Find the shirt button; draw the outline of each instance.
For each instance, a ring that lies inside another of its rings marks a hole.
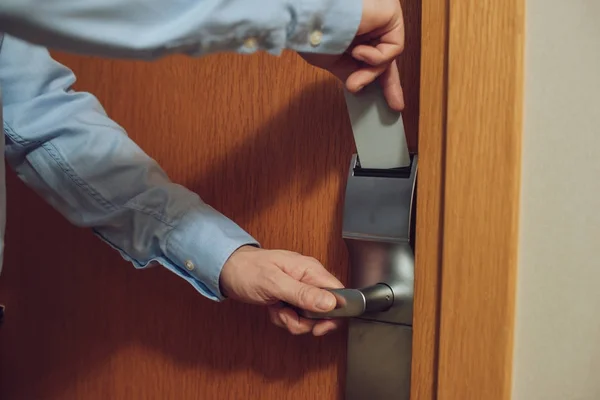
[[[190,260],[186,260],[184,264],[186,269],[190,271],[192,271],[195,267],[194,263]]]
[[[322,40],[323,34],[321,31],[317,30],[311,32],[309,39],[310,43],[313,47],[320,45]]]
[[[252,37],[248,38],[244,41],[244,47],[249,50],[254,50],[257,48],[258,44],[256,38]]]

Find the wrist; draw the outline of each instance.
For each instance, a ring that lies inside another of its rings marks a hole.
[[[188,280],[193,280],[204,287],[207,297],[218,301],[223,298],[219,286],[219,278],[225,263],[237,249],[245,245],[258,244],[256,240],[231,220],[204,203],[199,203],[191,208],[179,218],[176,224],[161,243],[161,248],[165,257],[169,259]]]
[[[228,277],[236,275],[235,269],[240,262],[239,258],[246,253],[260,251],[260,247],[256,244],[245,244],[235,249],[224,263],[219,276],[219,289],[223,299],[227,299],[231,297],[232,292],[229,283],[232,280]]]

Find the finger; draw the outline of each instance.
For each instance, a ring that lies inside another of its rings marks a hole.
[[[274,306],[276,305],[267,307],[269,317],[272,323],[276,326],[280,328],[286,328],[286,326],[284,322],[281,318],[279,314],[279,312],[282,307],[283,306]]]
[[[278,310],[278,316],[283,322],[285,326],[290,333],[295,335],[299,335],[308,333],[312,331],[317,321],[303,318],[299,317],[297,313],[289,308],[285,307]]]
[[[380,43],[376,46],[366,45],[358,45],[352,49],[352,56],[356,59],[372,66],[379,66],[383,64],[388,64],[396,58],[402,52],[402,48],[397,44]]]
[[[379,38],[381,44],[388,44],[381,50],[390,61],[394,59],[400,55],[404,51],[405,41],[405,35],[404,24],[401,19],[395,27],[384,34]]]
[[[342,321],[338,320],[325,320],[321,321],[314,325],[312,332],[314,336],[323,336],[326,334],[336,330],[342,325]]]
[[[396,111],[401,111],[404,109],[405,105],[403,90],[401,84],[399,73],[396,61],[394,61],[382,74],[379,79],[379,81],[383,89],[384,95],[390,108]]]
[[[357,43],[353,46],[351,53],[354,58],[374,66],[389,63],[397,57],[403,52],[405,43],[404,26],[401,20],[395,27],[382,35],[369,42]]]
[[[336,299],[332,293],[328,291],[309,284],[301,282],[293,278],[284,272],[280,270],[271,278],[272,283],[268,289],[271,293],[269,294],[280,300],[302,309],[317,312],[323,312],[332,310],[336,304]]]
[[[380,66],[362,68],[355,72],[350,75],[346,82],[346,86],[349,91],[353,93],[359,92],[363,87],[368,85],[375,81],[386,69],[389,66],[385,65]]]

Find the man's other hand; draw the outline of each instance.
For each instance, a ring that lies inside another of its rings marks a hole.
[[[316,259],[288,251],[259,249],[251,246],[244,246],[233,253],[222,269],[220,280],[221,290],[226,297],[246,303],[268,306],[271,321],[276,325],[287,330],[293,334],[303,334],[311,332],[316,336],[321,336],[339,327],[341,321],[329,320],[311,320],[300,317],[292,308],[282,306],[280,302],[285,302],[301,309],[317,312],[329,311],[335,308],[336,300],[333,294],[320,288],[343,288],[342,283],[327,271]]]
[[[399,0],[363,0],[363,9],[362,16],[355,39],[343,55],[299,54],[310,64],[329,71],[339,78],[350,92],[354,93],[358,92],[365,86],[377,80],[383,88],[389,107],[400,112],[404,107],[404,99],[396,59],[403,52],[405,39],[403,15]]]

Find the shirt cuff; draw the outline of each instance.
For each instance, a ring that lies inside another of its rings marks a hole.
[[[220,274],[225,263],[234,251],[245,245],[260,247],[258,242],[235,223],[208,205],[204,204],[194,207],[183,215],[179,222],[170,232],[165,242],[163,251],[166,258],[157,261],[193,285],[201,294],[215,301],[221,301],[225,299],[220,289]]]
[[[272,0],[258,8],[251,6],[247,9],[237,7],[235,2],[228,7],[220,8],[211,17],[214,23],[201,30],[201,43],[199,48],[190,52],[191,56],[224,51],[232,51],[243,54],[250,54],[263,50],[274,55],[280,55],[284,48],[303,53],[342,54],[350,45],[354,39],[362,18],[363,0],[300,0],[292,2],[283,2],[279,0]],[[186,44],[178,42],[170,45],[177,48]],[[240,12],[248,12],[245,18],[238,16]],[[243,21],[236,24],[231,21]],[[221,27],[228,27],[224,31]],[[192,49],[196,47],[190,44]]]
[[[296,15],[289,29],[286,47],[297,52],[304,53],[337,54],[342,54],[350,45],[356,36],[362,17],[363,0],[301,0],[294,5]]]
[[[143,269],[156,264],[161,265],[189,283],[202,295],[214,301],[221,301],[225,299],[220,289],[220,274],[225,263],[234,251],[245,245],[261,246],[256,240],[232,221],[206,204],[195,206],[186,212],[172,228],[164,233],[156,233],[159,245],[149,259],[140,260],[133,257],[97,230],[92,230],[98,237],[118,252],[126,260],[130,262],[138,269]]]

